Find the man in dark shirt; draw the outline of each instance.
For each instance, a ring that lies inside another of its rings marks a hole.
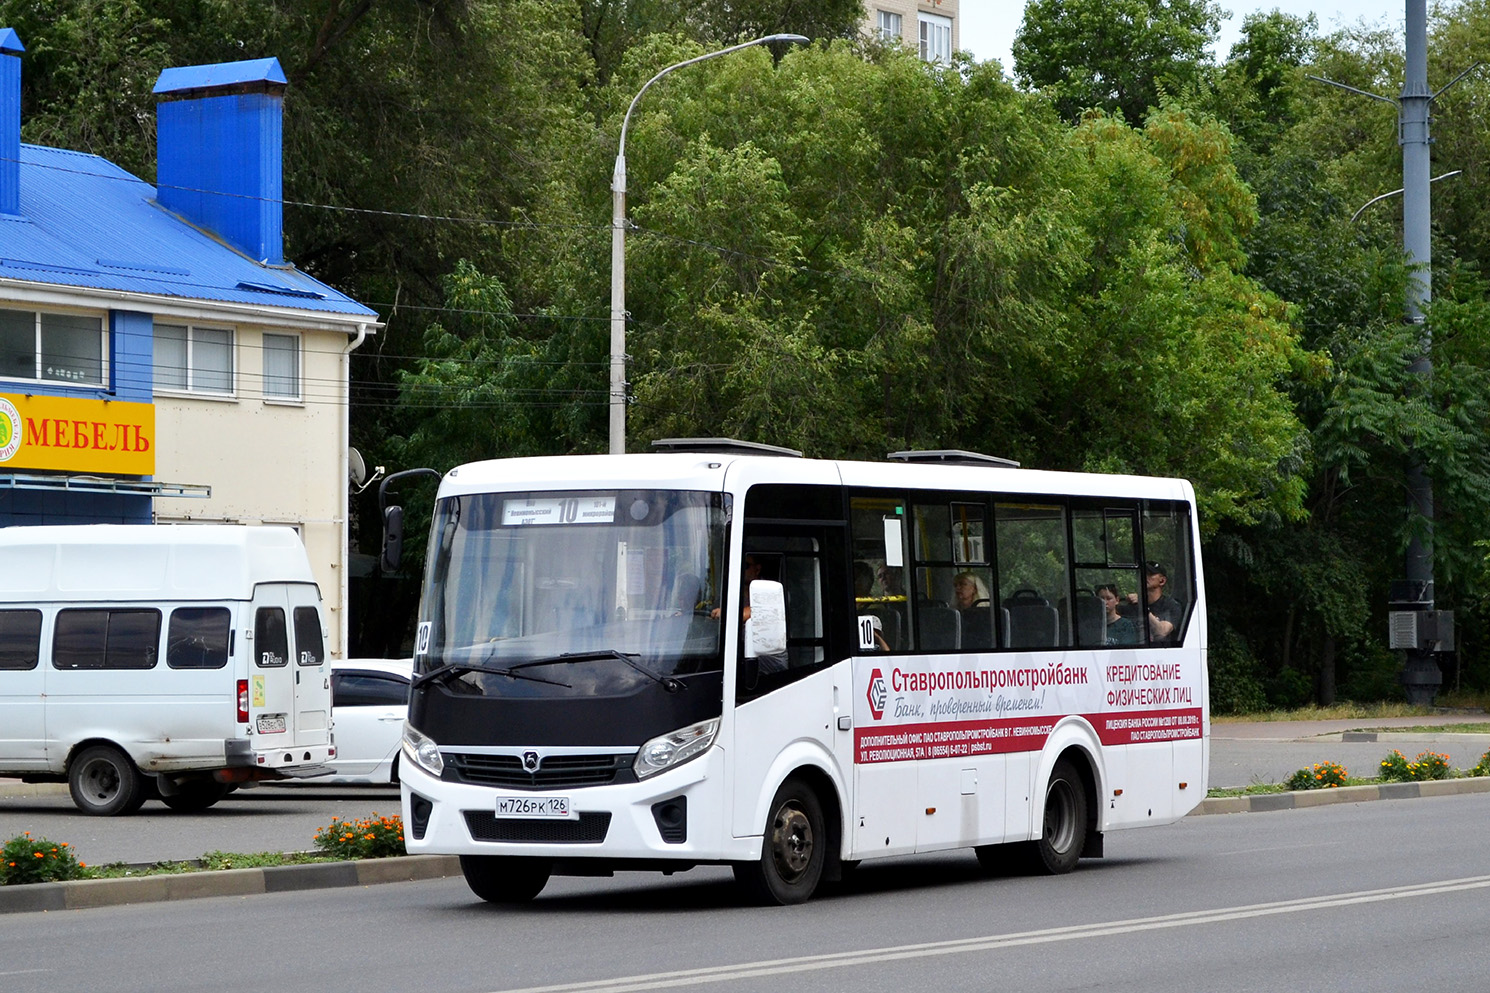
[[[1158,644],[1174,644],[1178,642],[1185,609],[1164,591],[1167,581],[1167,573],[1161,562],[1151,561],[1145,564],[1146,610],[1151,642]]]

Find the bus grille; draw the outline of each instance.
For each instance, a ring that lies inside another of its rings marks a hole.
[[[497,818],[491,811],[463,811],[472,838],[477,841],[558,844],[600,843],[605,840],[611,818],[610,812],[581,813],[578,820],[528,819]]]
[[[569,789],[636,781],[632,769],[634,754],[610,755],[551,755],[544,757],[540,769],[531,773],[523,769],[519,756],[463,753],[446,754],[446,779],[469,784],[513,789],[534,790]]]

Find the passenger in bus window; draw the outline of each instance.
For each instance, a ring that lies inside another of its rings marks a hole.
[[[853,577],[856,601],[862,609],[864,602],[871,598],[875,577],[874,567],[868,562],[863,560],[856,560],[853,564]]]
[[[1122,614],[1119,608],[1125,601],[1115,585],[1105,584],[1096,587],[1096,594],[1103,605],[1105,612],[1105,642],[1109,645],[1132,645],[1138,642],[1138,631],[1131,618]]]
[[[1161,563],[1149,560],[1144,567],[1146,604],[1145,609],[1151,642],[1170,643],[1175,637],[1183,617],[1183,607],[1165,592],[1167,581],[1167,572]],[[1137,594],[1129,594],[1129,601],[1137,603]]]
[[[959,610],[966,610],[976,606],[989,604],[990,600],[981,578],[971,572],[961,572],[954,577],[953,584],[954,606]]]

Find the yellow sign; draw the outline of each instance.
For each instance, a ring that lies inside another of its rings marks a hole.
[[[142,476],[153,475],[155,468],[155,421],[153,404],[78,398],[0,393],[0,472],[23,469]]]

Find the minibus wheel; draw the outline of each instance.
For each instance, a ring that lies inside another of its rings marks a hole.
[[[462,872],[469,887],[482,900],[496,904],[517,904],[529,902],[542,890],[550,878],[552,866],[548,859],[508,856],[459,855]]]
[[[811,786],[801,779],[793,778],[783,783],[772,802],[765,827],[760,858],[754,862],[733,864],[734,876],[750,898],[759,903],[785,905],[803,903],[812,896],[822,876],[827,854],[827,836],[821,804]]]
[[[1080,859],[1086,836],[1087,816],[1087,796],[1081,778],[1069,762],[1063,759],[1055,764],[1047,787],[1043,810],[1042,837],[1029,843],[1030,868],[1048,874],[1064,874],[1074,869]]]
[[[144,802],[148,795],[142,777],[128,756],[116,748],[108,745],[95,745],[84,749],[73,758],[68,771],[69,788],[74,803],[83,813],[96,816],[110,816],[134,813]]]

